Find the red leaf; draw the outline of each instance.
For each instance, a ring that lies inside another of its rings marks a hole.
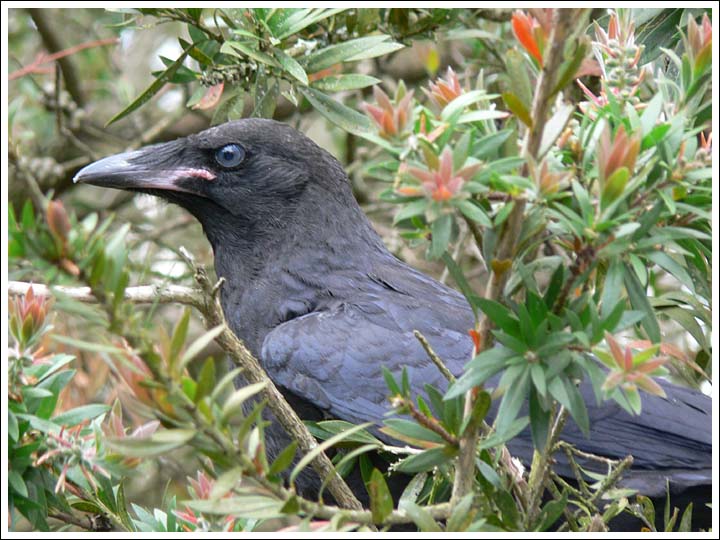
[[[516,11],[512,16],[512,26],[513,32],[516,38],[530,55],[531,54],[538,62],[542,66],[543,62],[541,53],[533,35],[532,26],[533,28],[533,18],[520,11]]]
[[[199,102],[195,104],[192,108],[202,110],[209,109],[217,105],[222,95],[224,88],[224,82],[219,83],[219,84],[209,87],[204,95]]]

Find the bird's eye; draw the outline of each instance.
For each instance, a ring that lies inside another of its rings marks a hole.
[[[239,144],[228,144],[215,151],[215,158],[218,164],[225,168],[231,168],[240,164],[245,159],[245,151]]]

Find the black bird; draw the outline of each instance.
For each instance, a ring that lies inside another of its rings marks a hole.
[[[446,382],[413,335],[413,329],[422,332],[455,375],[460,375],[473,347],[467,332],[475,320],[464,296],[407,265],[390,254],[351,194],[351,185],[340,163],[303,134],[280,122],[244,118],[181,139],[105,158],[80,170],[74,181],[153,194],[184,207],[200,221],[214,251],[216,273],[225,279],[221,297],[223,311],[233,331],[246,343],[303,419],[314,420],[330,417],[352,422],[381,421],[389,406],[381,366],[397,373],[406,365],[414,391],[420,392],[426,382],[444,389]],[[589,439],[570,421],[562,437],[582,450],[618,460],[632,453],[635,464],[623,483],[650,497],[663,497],[669,479],[673,503],[684,498],[695,501],[695,513],[709,513],[704,503],[711,499],[711,400],[700,392],[661,382],[668,399],[645,394],[642,415],[634,418],[612,402],[596,405],[589,382],[580,386],[588,405],[591,427]],[[532,457],[532,442],[528,431],[510,441],[509,451],[529,464]],[[289,442],[280,429],[272,425],[267,434],[269,452],[277,451]],[[312,495],[318,482],[307,474],[299,490]],[[567,465],[558,456],[558,472],[571,475]]]

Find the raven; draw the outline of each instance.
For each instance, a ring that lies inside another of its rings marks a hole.
[[[153,194],[184,207],[199,220],[213,248],[217,275],[226,279],[221,291],[221,304],[231,329],[244,341],[304,420],[334,418],[354,422],[381,422],[389,406],[382,365],[397,373],[406,366],[414,392],[421,392],[426,383],[445,389],[445,380],[412,334],[419,329],[457,377],[473,351],[467,331],[475,324],[472,311],[463,295],[401,262],[388,251],[355,200],[347,177],[339,162],[304,135],[283,123],[260,119],[243,119],[217,126],[187,137],[102,159],[80,170],[74,181]],[[592,429],[588,438],[570,421],[562,438],[582,450],[618,460],[631,453],[635,463],[622,484],[650,497],[663,497],[668,480],[672,496],[696,500],[695,512],[705,512],[711,489],[711,400],[702,393],[660,381],[668,398],[645,395],[642,416],[632,416],[613,402],[597,405],[589,382],[579,386],[587,404]],[[528,429],[507,444],[512,454],[529,463],[532,458],[532,441]],[[276,452],[289,441],[275,424],[267,432],[268,451]],[[306,475],[298,490],[311,495],[317,488],[317,479]],[[557,471],[570,476],[569,464],[558,455]]]

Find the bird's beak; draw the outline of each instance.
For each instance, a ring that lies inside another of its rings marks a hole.
[[[131,190],[162,190],[191,193],[202,196],[202,190],[198,189],[197,180],[210,181],[215,180],[215,175],[206,169],[181,167],[164,164],[161,158],[167,145],[156,145],[136,151],[123,153],[104,158],[89,165],[80,170],[73,178],[74,183],[86,183],[102,187]]]

